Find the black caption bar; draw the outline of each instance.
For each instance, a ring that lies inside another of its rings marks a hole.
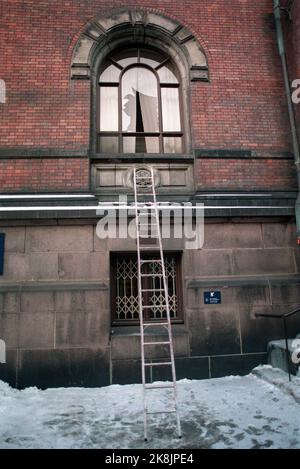
[[[118,464],[127,465],[131,467],[138,467],[148,465],[157,465],[174,466],[178,464],[186,464],[188,467],[199,462],[192,450],[177,450],[173,451],[167,450],[157,450],[127,451],[119,451],[111,451],[105,456],[103,461],[103,455],[101,458],[104,465]]]

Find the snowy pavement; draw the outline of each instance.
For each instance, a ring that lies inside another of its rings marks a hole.
[[[207,380],[183,380],[178,382],[178,389],[183,436],[180,441],[176,436],[175,418],[171,415],[152,416],[150,420],[148,444],[143,442],[143,425],[141,399],[141,385],[116,385],[100,388],[59,388],[42,391],[32,387],[21,391],[10,388],[6,383],[0,381],[0,448],[105,448],[120,449],[163,448],[167,449],[224,448],[300,448],[300,378],[293,378],[293,382],[289,384],[287,375],[279,370],[266,366],[255,368],[250,375],[243,377],[230,377]],[[166,403],[168,389],[156,392],[155,404],[163,407]]]

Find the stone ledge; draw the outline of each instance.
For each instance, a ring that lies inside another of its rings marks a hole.
[[[0,159],[26,159],[47,158],[51,159],[64,158],[88,158],[88,152],[87,148],[65,149],[60,148],[28,147],[0,147]]]
[[[195,148],[194,151],[195,158],[210,159],[218,158],[225,159],[292,159],[293,161],[294,157],[291,152],[283,151],[281,152],[272,150],[268,151],[258,151],[242,149],[207,149]]]
[[[204,279],[195,279],[186,281],[186,288],[191,289],[199,289],[205,287],[209,288],[227,286],[231,287],[246,286],[260,286],[279,285],[300,284],[300,275],[284,276],[264,276],[262,277],[255,276],[247,277],[224,277],[223,279],[217,278],[218,279],[212,278],[210,280]]]
[[[49,291],[56,291],[89,290],[108,290],[108,285],[103,283],[93,282],[71,282],[56,281],[52,282],[8,282],[0,284],[0,293],[5,292],[20,292]]]

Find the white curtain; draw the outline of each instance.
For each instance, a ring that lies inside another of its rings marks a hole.
[[[136,93],[139,93],[144,129],[145,132],[158,132],[159,128],[158,121],[158,101],[157,80],[153,72],[145,68],[136,67],[128,70],[124,75],[122,81],[122,117],[123,123],[122,125],[123,131],[127,131],[136,132]]]

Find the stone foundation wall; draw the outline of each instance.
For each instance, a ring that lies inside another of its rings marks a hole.
[[[115,383],[140,382],[140,352],[138,326],[111,327],[109,255],[111,251],[136,251],[135,243],[131,240],[101,240],[97,238],[94,224],[74,225],[66,224],[30,225],[0,227],[0,231],[6,234],[4,262],[4,274],[0,278],[0,338],[5,340],[7,348],[7,364],[0,364],[0,378],[19,388],[35,385],[40,387],[59,386],[100,386]],[[174,340],[178,378],[202,378],[223,376],[227,374],[247,373],[257,364],[266,362],[267,341],[284,337],[280,321],[255,318],[256,313],[284,312],[300,304],[299,274],[300,262],[299,248],[295,244],[295,225],[281,222],[232,223],[211,221],[205,227],[205,244],[201,251],[185,251],[181,240],[168,241],[165,247],[170,250],[183,250],[182,259],[184,322],[174,326]],[[222,291],[222,304],[208,306],[204,304],[203,293],[211,290]],[[167,370],[151,366],[149,372],[152,379],[167,379]],[[289,333],[292,338],[300,331],[300,318],[289,321]],[[160,358],[157,353],[152,356],[153,361]]]

